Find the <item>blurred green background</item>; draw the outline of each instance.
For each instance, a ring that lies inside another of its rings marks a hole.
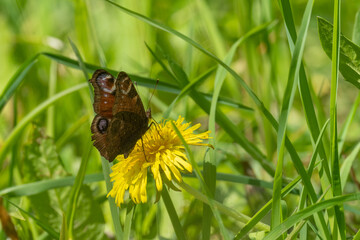
[[[77,60],[68,39],[75,43],[85,62],[138,76],[147,77],[171,84],[177,85],[155,60],[147,49],[146,44],[157,52],[162,52],[174,59],[185,71],[190,81],[216,65],[214,61],[175,36],[158,30],[120,11],[107,2],[98,0],[15,0],[1,0],[0,5],[0,71],[2,75],[0,82],[0,94],[4,89],[7,83],[23,63],[39,53],[44,52],[55,53]],[[284,27],[277,1],[263,0],[246,0],[222,1],[218,0],[172,1],[155,0],[114,1],[123,6],[164,24],[190,37],[222,60],[233,43],[254,27],[267,22],[278,21],[270,33],[251,38],[240,46],[231,65],[261,99],[274,116],[278,117],[291,59]],[[36,118],[36,122],[23,133],[16,143],[13,152],[17,160],[15,169],[9,167],[9,157],[2,163],[0,189],[27,182],[22,164],[28,159],[26,146],[33,144],[38,126],[42,135],[52,138],[67,174],[76,175],[80,160],[89,142],[90,126],[93,114],[89,91],[86,87],[80,91],[70,95],[55,103],[53,107]],[[0,119],[0,147],[20,119],[53,94],[87,81],[81,71],[58,63],[42,55],[25,77],[23,83],[2,111]],[[321,47],[317,30],[316,16],[320,16],[332,22],[332,2],[327,0],[317,0],[314,5],[304,56],[304,63],[315,98],[322,108],[318,115],[328,116],[331,72],[331,62]],[[250,141],[263,151],[270,161],[276,161],[276,134],[259,112],[225,105],[219,105]],[[270,181],[270,176],[239,147],[222,129],[218,128],[216,141],[218,172],[238,173]],[[220,182],[218,200],[251,216],[271,197],[271,190]],[[311,156],[312,145],[298,93],[288,121],[288,134],[306,165]],[[186,194],[174,193],[176,199],[186,198],[185,203],[175,200],[183,209],[179,211],[188,235],[197,239],[201,212],[195,207],[201,203],[191,200]],[[207,130],[208,116],[192,99],[185,97],[181,102],[176,104],[170,116],[174,118],[181,114],[188,121],[203,123],[201,130]],[[339,130],[359,91],[341,78],[339,84],[338,107]],[[228,76],[221,91],[222,98],[257,109],[247,94],[232,78]],[[342,1],[341,32],[351,39],[355,16],[360,7],[360,1]],[[151,105],[154,118],[159,121],[176,94],[156,90]],[[106,229],[110,232],[112,227],[109,219],[104,184],[92,186],[91,194],[98,199],[105,214]],[[359,140],[359,118],[357,114],[348,135],[343,153],[345,157]],[[306,0],[291,1],[296,26],[300,26]],[[87,173],[101,173],[101,164],[97,152],[93,150]],[[196,88],[201,92],[212,93],[215,73]],[[152,91],[142,86],[138,86],[145,107]],[[288,160],[284,168],[287,177],[293,177],[296,171]],[[236,224],[225,220],[225,224],[236,232]],[[171,233],[164,224],[163,236],[172,237]],[[202,162],[204,151],[199,150],[197,161]],[[345,191],[352,192],[357,188],[351,184]],[[218,230],[213,230],[214,239],[220,239]],[[289,196],[289,211],[295,209]],[[358,215],[353,221],[358,227],[360,220]],[[148,210],[138,210],[138,214],[145,214]],[[319,118],[321,127],[326,119]],[[354,168],[359,170],[359,163],[355,162]]]

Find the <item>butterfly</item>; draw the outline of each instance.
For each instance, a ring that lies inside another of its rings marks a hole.
[[[119,155],[123,154],[126,159],[132,151],[136,143],[145,133],[149,128],[148,124],[151,117],[151,109],[145,111],[143,104],[137,92],[133,83],[128,75],[124,72],[120,72],[116,79],[108,72],[102,69],[98,69],[94,73],[90,81],[94,89],[94,100],[93,107],[96,114],[91,124],[91,128],[93,144],[104,158],[111,162]]]

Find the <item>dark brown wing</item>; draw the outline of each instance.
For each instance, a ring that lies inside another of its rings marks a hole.
[[[91,125],[92,139],[94,141],[93,145],[97,148],[102,156],[109,160],[109,157],[107,151],[107,130],[113,117],[112,111],[115,100],[115,91],[114,78],[111,74],[104,70],[100,69],[96,70],[91,79],[89,80],[94,88],[94,101],[93,105],[95,113],[97,113]]]
[[[113,108],[113,115],[115,115],[119,112],[123,111],[130,112],[134,113],[138,115],[142,118],[146,118],[144,107],[140,98],[133,83],[129,77],[125,72],[120,72],[116,80],[116,87],[115,102]]]
[[[126,159],[129,153],[130,154],[134,147],[136,143],[142,136],[148,128],[148,118],[144,118],[137,114],[132,112],[125,111],[121,111],[115,115],[108,129],[108,136],[107,134],[108,142],[108,155],[111,162],[117,155],[123,154]]]
[[[120,72],[115,83],[116,87],[115,102],[113,108],[113,119],[110,124],[108,132],[109,154],[110,160],[120,154],[124,154],[125,159],[129,153],[131,153],[136,143],[148,129],[148,118],[146,114],[141,100],[132,81],[125,72]]]

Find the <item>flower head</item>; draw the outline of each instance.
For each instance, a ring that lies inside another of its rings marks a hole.
[[[136,144],[134,149],[126,160],[121,154],[116,158],[118,161],[112,168],[112,172],[110,176],[113,183],[113,187],[107,196],[115,197],[115,202],[119,207],[124,201],[125,190],[129,189],[130,196],[134,203],[142,203],[147,202],[147,194],[146,190],[148,171],[149,168],[155,181],[156,187],[159,193],[163,187],[163,182],[168,185],[174,177],[180,183],[182,180],[181,171],[192,172],[192,167],[188,160],[184,151],[184,147],[180,139],[173,128],[171,122],[167,121],[163,121],[159,124],[153,124],[150,128]],[[194,131],[200,127],[200,123],[190,127],[190,123],[183,123],[184,119],[179,115],[178,121],[173,121],[188,145],[210,145],[202,143],[202,139],[209,139],[209,131],[195,135]]]

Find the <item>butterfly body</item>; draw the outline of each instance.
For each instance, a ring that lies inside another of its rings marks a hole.
[[[148,129],[148,123],[151,116],[150,110],[145,112],[142,102],[129,76],[124,72],[120,72],[115,80],[113,76],[105,70],[99,69],[93,75],[90,81],[94,88],[94,102],[93,106],[96,114],[91,126],[92,138],[94,145],[99,151],[101,155],[111,162],[115,159],[117,155],[123,154],[125,158],[131,153],[136,143]]]

